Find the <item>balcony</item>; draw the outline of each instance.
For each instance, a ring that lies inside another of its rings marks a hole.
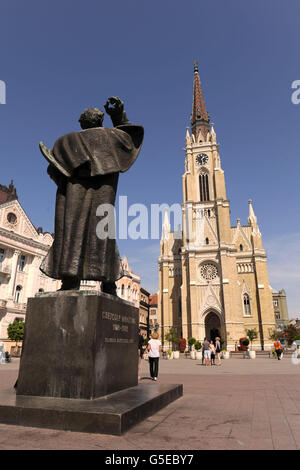
[[[14,313],[19,313],[24,314],[26,313],[27,305],[26,303],[15,302],[10,300],[8,301],[6,306],[8,310]]]
[[[25,312],[26,314],[27,304],[25,303],[20,303],[14,302],[14,306],[13,308],[19,312],[24,314]]]
[[[3,263],[0,262],[0,274],[5,275],[9,277],[10,277],[11,273],[11,266],[7,264]]]

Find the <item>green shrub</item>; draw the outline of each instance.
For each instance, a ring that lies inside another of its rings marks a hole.
[[[188,344],[191,346],[195,344],[196,340],[194,337],[192,337],[188,339]]]
[[[24,322],[15,320],[14,322],[9,325],[8,324],[7,332],[8,338],[13,341],[17,341],[15,342],[18,343],[18,341],[22,341],[24,336]]]
[[[256,329],[255,328],[253,329],[248,329],[247,328],[246,333],[250,341],[251,345],[251,350],[252,348],[252,346],[253,340],[257,339],[258,335],[258,333]]]
[[[178,344],[178,340],[179,338],[177,334],[176,329],[172,327],[169,331],[169,332],[165,334],[165,340],[172,344],[172,349],[175,350],[175,349]]]

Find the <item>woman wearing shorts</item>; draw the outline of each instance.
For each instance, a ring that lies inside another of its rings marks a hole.
[[[221,347],[220,338],[218,337],[215,338],[216,342],[215,345],[216,353],[218,361],[218,365],[221,365],[221,356],[220,358],[221,351]]]
[[[211,354],[210,348],[210,344],[206,337],[205,336],[202,346],[204,354],[205,365],[208,366],[210,365],[210,352]]]

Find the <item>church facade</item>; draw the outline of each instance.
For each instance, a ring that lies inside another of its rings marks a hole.
[[[183,223],[181,232],[172,232],[167,211],[165,214],[160,245],[159,272],[158,315],[162,339],[171,327],[176,328],[178,335],[187,339],[193,337],[201,341],[206,337],[212,340],[219,336],[227,350],[234,350],[236,342],[241,338],[246,336],[246,329],[256,329],[258,336],[252,345],[257,349],[270,349],[272,345],[270,334],[275,327],[272,291],[269,283],[266,252],[263,247],[262,238],[251,200],[248,201],[249,207],[248,225],[243,226],[238,218],[236,226],[231,226],[230,217],[230,203],[227,197],[224,172],[222,168],[215,131],[206,109],[196,62],[194,68],[194,81],[193,110],[191,120],[191,133],[187,128],[185,152],[185,171],[182,178],[183,192],[182,217]]]

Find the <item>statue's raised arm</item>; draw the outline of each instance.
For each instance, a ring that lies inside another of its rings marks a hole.
[[[124,102],[118,97],[114,97],[114,96],[108,98],[106,103],[104,107],[107,113],[111,118],[112,122],[115,127],[121,125],[130,124],[130,123],[124,110]]]

